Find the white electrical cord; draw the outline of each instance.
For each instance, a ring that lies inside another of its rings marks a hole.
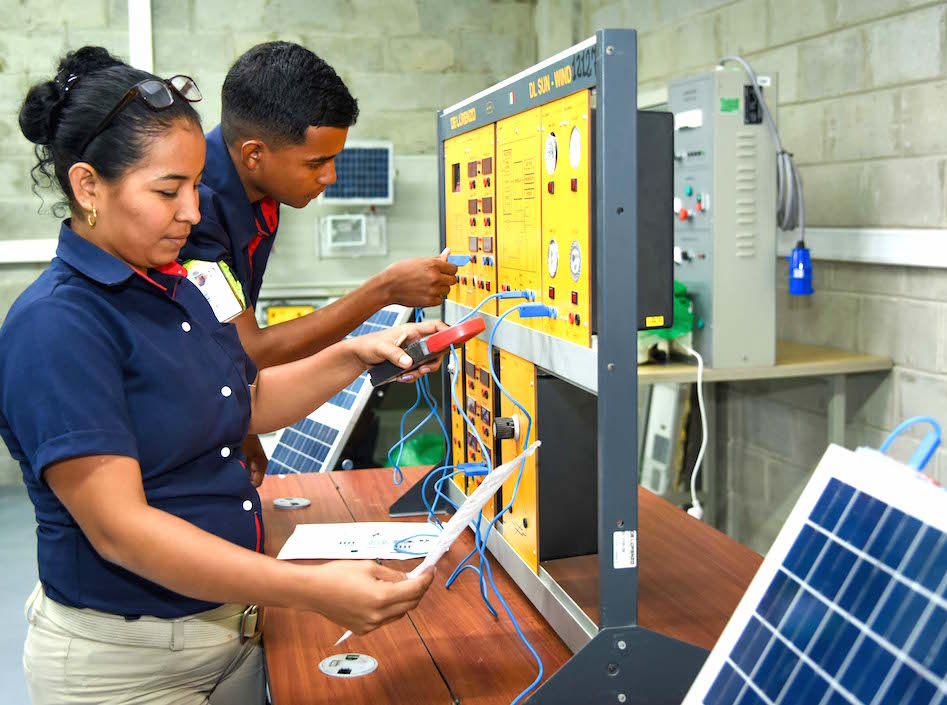
[[[800,176],[790,153],[784,150],[769,109],[763,97],[757,76],[747,61],[738,55],[729,55],[720,60],[718,65],[722,67],[727,62],[732,61],[740,64],[751,80],[758,101],[761,105],[766,122],[771,132],[777,152],[777,226],[784,231],[790,231],[799,226],[799,243],[805,244],[805,208]]]
[[[696,485],[698,474],[702,466],[708,435],[707,421],[702,388],[702,382],[704,363],[701,355],[692,348],[679,340],[673,342],[698,361],[697,384],[698,405],[701,418],[701,426],[702,434],[701,443],[691,476],[690,487],[692,502],[692,507],[687,510],[690,515],[698,519],[703,519],[703,508],[697,496]]]

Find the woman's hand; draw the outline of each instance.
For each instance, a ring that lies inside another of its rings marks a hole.
[[[406,354],[401,347],[449,327],[441,321],[432,320],[413,324],[405,324],[386,330],[349,339],[352,350],[362,364],[369,368],[387,360],[405,369],[410,368],[413,363],[411,357]],[[424,375],[437,370],[440,366],[440,358],[398,378],[399,382],[412,382]]]
[[[405,573],[388,568],[373,561],[335,561],[321,565],[312,570],[318,571],[318,583],[314,588],[317,592],[314,609],[335,623],[359,635],[365,634],[402,617],[417,606],[434,579],[435,571],[428,571],[417,578],[407,578]]]

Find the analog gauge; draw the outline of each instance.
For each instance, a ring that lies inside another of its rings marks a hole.
[[[558,269],[559,258],[558,245],[556,239],[551,239],[548,247],[547,260],[548,270],[550,277],[555,277]]]
[[[553,175],[556,169],[558,152],[556,133],[550,132],[547,136],[545,143],[545,167],[548,174]]]
[[[582,267],[582,255],[580,246],[577,240],[575,240],[571,243],[569,262],[570,270],[573,281],[578,282]]]
[[[577,126],[574,126],[571,131],[569,148],[570,162],[571,167],[574,169],[578,168],[580,162],[582,149],[580,132]]]

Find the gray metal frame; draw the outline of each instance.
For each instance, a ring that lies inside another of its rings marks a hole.
[[[634,531],[636,551],[638,519],[637,424],[637,329],[628,322],[637,320],[637,38],[634,30],[599,30],[594,38],[439,114],[438,128],[440,235],[442,248],[446,243],[443,140],[584,88],[595,88],[594,157],[594,246],[598,340],[590,351],[535,331],[521,332],[516,325],[497,334],[496,344],[597,395],[599,618],[597,634],[592,630],[588,619],[541,568],[539,576],[520,570],[501,536],[489,547],[530,598],[577,653],[530,697],[527,703],[680,703],[707,655],[704,650],[639,627],[637,617],[638,567],[615,568],[615,539]],[[534,100],[519,100],[519,96],[529,97],[529,84],[565,65],[571,66],[591,56],[595,67],[564,86],[553,86]],[[445,320],[451,322],[470,309],[453,303],[443,309]],[[512,107],[507,99],[511,89],[517,98]],[[465,114],[463,125],[458,117],[452,131],[451,118]],[[445,400],[450,384],[444,374]]]

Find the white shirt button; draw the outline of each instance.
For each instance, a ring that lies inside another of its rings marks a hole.
[[[232,393],[231,387],[227,386],[223,386],[221,389],[221,393],[223,397],[230,397]]]
[[[189,322],[185,321],[183,322],[182,322],[181,326],[184,332],[188,332],[191,330],[191,326]]]
[[[245,500],[242,505],[244,510],[249,512],[252,508],[252,502],[249,500]]]
[[[228,447],[225,447],[221,448],[220,453],[223,458],[228,458],[231,454],[231,449]]]

